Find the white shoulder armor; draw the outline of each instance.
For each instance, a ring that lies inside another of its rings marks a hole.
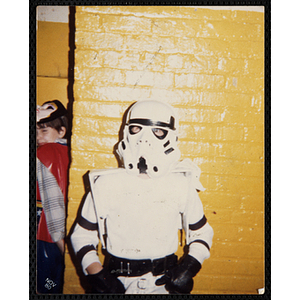
[[[184,173],[186,177],[190,178],[190,179],[192,182],[192,184],[195,188],[196,189],[200,191],[205,191],[205,189],[201,183],[200,180],[201,171],[199,167],[188,158],[187,158],[177,163],[179,164],[177,164],[174,168],[171,173]]]
[[[91,170],[89,173],[89,178],[91,186],[91,187],[95,184],[97,180],[100,176],[104,176],[114,174],[119,174],[127,171],[123,168],[113,168],[111,169],[99,169]]]

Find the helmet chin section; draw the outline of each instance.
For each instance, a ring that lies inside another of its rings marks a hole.
[[[177,135],[178,121],[172,107],[162,102],[152,100],[138,101],[132,106],[128,113],[126,120],[126,124],[124,128],[124,139],[119,143],[117,152],[124,163],[124,166],[128,173],[134,175],[145,173],[154,178],[162,176],[169,172],[174,164],[180,159],[180,152],[177,146]]]

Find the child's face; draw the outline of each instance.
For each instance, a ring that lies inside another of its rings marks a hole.
[[[51,127],[49,127],[41,128],[37,127],[37,145],[40,146],[47,143],[52,143],[56,140],[63,137],[65,134],[65,129],[63,126],[59,132],[55,129]]]

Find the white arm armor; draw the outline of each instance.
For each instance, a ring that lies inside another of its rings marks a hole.
[[[210,257],[210,249],[212,245],[213,231],[212,227],[208,223],[206,218],[204,214],[203,207],[202,203],[198,195],[197,190],[204,191],[205,189],[202,185],[199,180],[201,171],[190,159],[186,159],[178,164],[176,171],[180,171],[185,173],[190,180],[190,192],[188,198],[187,204],[185,210],[183,214],[183,224],[186,235],[186,242],[189,247],[189,254],[198,260],[202,264],[204,260]]]
[[[195,224],[189,225],[188,236],[189,234],[189,254],[195,258],[202,264],[204,260],[210,257],[210,249],[212,245],[213,231],[212,227],[208,224],[205,215],[203,215],[202,219],[198,222]],[[198,228],[196,229],[190,229],[192,228]]]
[[[71,242],[77,257],[80,262],[84,273],[87,274],[86,269],[89,265],[95,262],[100,262],[97,252],[97,248],[99,243],[100,238],[102,248],[105,248],[104,233],[105,235],[105,221],[104,217],[99,215],[100,211],[95,207],[95,203],[93,197],[93,193],[94,187],[98,177],[108,174],[125,171],[126,170],[114,169],[108,169],[106,170],[91,170],[89,174],[90,184],[91,188],[91,192],[87,196],[81,211],[77,218],[77,223],[71,236]]]
[[[71,236],[71,242],[76,255],[78,260],[81,264],[84,273],[87,274],[86,269],[88,266],[94,262],[100,262],[97,252],[97,248],[99,243],[98,225],[94,209],[94,205],[90,192],[86,198],[81,212],[77,218],[77,223]]]
[[[203,211],[203,207],[196,190],[194,189],[190,194],[188,206],[183,216],[183,220],[184,228],[186,235],[186,244],[189,245],[189,254],[198,260],[202,264],[204,260],[210,257],[210,249],[212,245],[213,231],[212,227],[208,223]]]

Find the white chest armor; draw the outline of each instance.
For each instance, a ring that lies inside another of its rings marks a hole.
[[[92,187],[92,192],[94,199],[98,219],[106,219],[107,241],[107,250],[113,255],[130,259],[157,258],[176,252],[178,245],[178,229],[181,228],[181,217],[180,213],[185,209],[188,192],[188,183],[183,174],[170,174],[162,178],[148,179],[144,179],[130,175],[123,170],[117,173],[98,177]]]

